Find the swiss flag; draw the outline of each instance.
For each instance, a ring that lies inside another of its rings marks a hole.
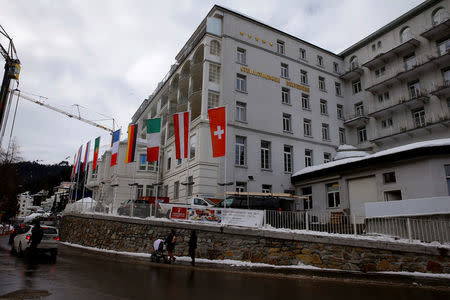
[[[211,140],[212,142],[213,157],[218,157],[225,156],[226,150],[226,112],[225,107],[221,107],[217,108],[209,109],[208,112],[210,123]]]

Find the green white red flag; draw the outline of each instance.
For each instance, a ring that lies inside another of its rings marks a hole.
[[[94,148],[93,161],[93,170],[95,170],[97,166],[98,156],[99,152],[100,138],[101,137],[97,137],[95,140]]]
[[[155,118],[151,119],[148,119],[147,122],[147,161],[149,162],[158,161],[159,159],[159,150],[161,139],[161,118]]]

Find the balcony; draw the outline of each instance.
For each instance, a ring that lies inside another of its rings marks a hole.
[[[429,40],[435,40],[448,34],[448,33],[450,29],[450,18],[446,17],[448,18],[444,21],[440,23],[436,24],[429,29],[420,34],[423,37]]]
[[[401,56],[401,55],[409,52],[419,46],[420,42],[416,39],[413,37],[408,40],[386,52],[378,55],[371,60],[363,64],[362,66],[371,69],[373,69],[378,66],[384,63],[388,60],[393,57]]]
[[[368,114],[369,117],[373,117],[378,119],[378,118],[386,115],[391,114],[397,111],[405,108],[411,110],[420,107],[429,102],[429,97],[426,92],[427,91],[421,90],[417,90],[410,94],[408,99],[402,98],[396,101],[392,101],[389,106],[376,110]]]
[[[364,72],[364,70],[360,67],[358,63],[352,63],[350,69],[347,70],[339,77],[343,80],[349,80],[360,77]]]
[[[444,65],[450,62],[450,52],[446,52],[441,55],[434,56],[429,54],[417,57],[416,58],[414,63],[409,63],[401,68],[396,70],[392,70],[389,74],[383,76],[384,80],[376,82],[372,85],[365,90],[373,93],[382,90],[400,81],[406,81],[413,78],[417,77],[418,73],[428,68],[432,68],[437,66]]]
[[[450,116],[446,115],[445,113],[434,118],[433,117],[425,119],[417,124],[412,124],[414,125],[409,127],[405,125],[403,126],[399,126],[395,129],[391,129],[388,134],[378,137],[369,141],[378,144],[379,144],[387,140],[403,137],[414,137],[414,135],[421,133],[429,134],[434,129],[438,127],[442,127],[447,131],[450,126]]]
[[[438,97],[445,97],[450,95],[450,80],[446,80],[440,85],[435,87],[435,89],[431,92],[429,93],[431,94]]]
[[[345,119],[344,124],[345,125],[351,127],[356,127],[363,126],[367,124],[369,120],[369,117],[363,112],[358,112],[354,115],[350,115]]]

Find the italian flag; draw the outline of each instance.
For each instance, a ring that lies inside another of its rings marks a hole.
[[[149,162],[158,161],[159,159],[159,150],[161,138],[161,132],[160,134],[161,126],[161,118],[155,118],[153,119],[148,119],[147,122],[147,161]]]

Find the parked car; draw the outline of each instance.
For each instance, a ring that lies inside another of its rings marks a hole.
[[[119,207],[117,211],[119,215],[123,215],[130,216],[131,205],[133,205],[133,216],[142,217],[144,218],[149,216],[150,214],[150,207],[148,201],[144,200],[127,200]]]
[[[52,259],[56,259],[59,237],[59,233],[57,228],[52,226],[41,226],[43,233],[43,237],[41,241],[37,247],[38,252],[50,252]],[[18,234],[14,238],[14,242],[13,247],[15,251],[19,256],[23,256],[25,253],[29,251],[31,237],[32,233],[32,229],[35,225],[26,225],[23,232]]]

